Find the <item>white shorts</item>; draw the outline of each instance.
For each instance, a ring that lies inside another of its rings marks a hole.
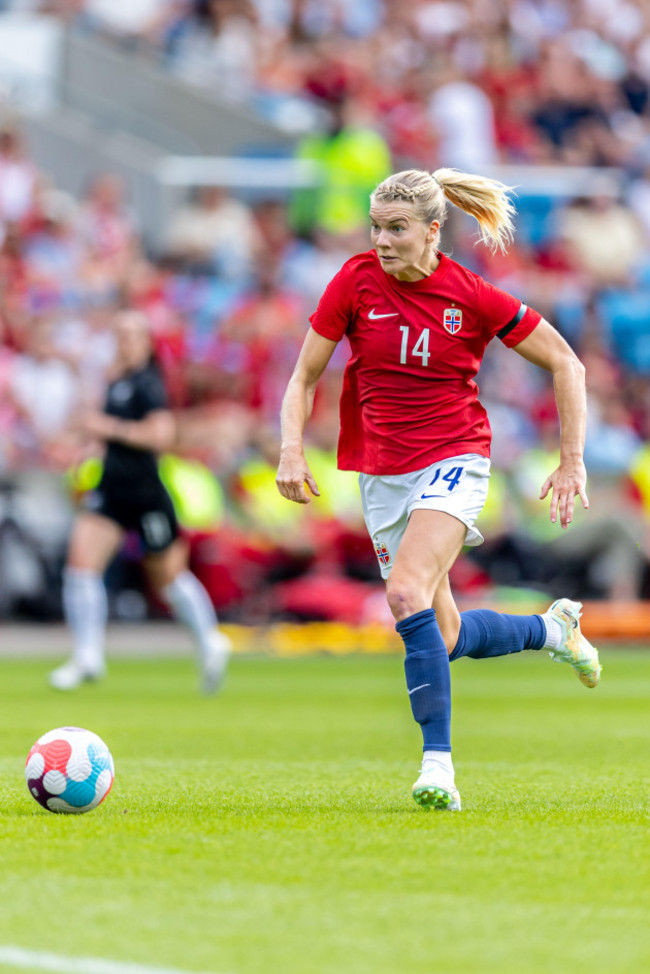
[[[365,522],[378,558],[382,577],[387,578],[412,511],[419,509],[440,511],[451,515],[466,525],[465,546],[478,546],[485,540],[474,524],[486,501],[490,471],[490,459],[474,454],[466,454],[440,461],[422,470],[397,475],[379,476],[360,473],[359,480]]]

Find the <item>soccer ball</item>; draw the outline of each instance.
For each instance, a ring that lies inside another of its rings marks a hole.
[[[96,734],[78,727],[61,727],[46,733],[35,742],[28,754],[25,769],[25,776],[29,790],[36,801],[49,811],[65,813],[81,813],[89,811],[98,806],[110,792],[114,778],[114,762],[108,747]]]

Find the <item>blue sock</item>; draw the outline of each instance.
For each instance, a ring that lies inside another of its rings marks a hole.
[[[450,656],[450,662],[465,655],[477,659],[506,655],[528,649],[539,649],[544,646],[546,639],[546,627],[540,615],[510,615],[482,609],[468,611],[461,613],[461,627],[457,644]]]
[[[432,608],[414,614],[396,624],[396,629],[404,641],[406,650],[405,669],[407,686],[414,718],[420,724],[423,736],[424,750],[451,751],[450,736],[451,700],[449,657],[436,620],[436,614]]]

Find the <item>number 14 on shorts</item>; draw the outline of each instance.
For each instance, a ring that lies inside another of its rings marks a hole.
[[[446,482],[446,488],[450,493],[456,487],[463,473],[464,467],[460,466],[454,466],[448,470],[445,474],[441,476],[441,468],[436,469],[433,477],[428,486],[432,488],[440,479],[439,489],[443,488],[443,482]],[[436,494],[425,493],[421,494],[421,499],[426,499],[442,495]]]

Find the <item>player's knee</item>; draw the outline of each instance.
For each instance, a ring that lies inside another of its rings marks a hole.
[[[388,579],[386,593],[388,604],[396,621],[404,619],[413,614],[431,607],[431,597],[427,593],[421,583],[414,579],[391,575]]]

